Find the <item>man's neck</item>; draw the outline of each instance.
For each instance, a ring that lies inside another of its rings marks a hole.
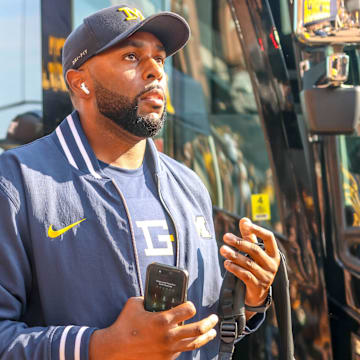
[[[98,159],[108,164],[125,169],[135,169],[141,166],[144,157],[146,146],[146,139],[142,139],[135,136],[124,130],[110,120],[102,116],[95,118],[85,117],[80,114],[80,120],[85,133],[90,144],[97,158]]]

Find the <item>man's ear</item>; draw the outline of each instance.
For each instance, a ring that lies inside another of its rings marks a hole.
[[[84,78],[84,73],[78,70],[71,69],[67,71],[66,75],[66,79],[68,84],[71,91],[76,97],[85,98],[89,98],[90,92],[90,91],[87,86],[86,82]],[[83,90],[86,89],[86,91]]]

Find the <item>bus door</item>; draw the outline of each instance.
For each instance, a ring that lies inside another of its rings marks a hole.
[[[259,121],[265,141],[264,145],[270,161],[278,205],[281,226],[276,234],[280,248],[285,252],[290,276],[290,287],[293,316],[293,331],[296,359],[332,359],[331,338],[323,263],[323,248],[317,191],[314,175],[313,156],[301,118],[297,112],[296,99],[291,82],[294,71],[288,71],[288,58],[294,55],[282,50],[280,38],[274,20],[274,15],[278,17],[277,11],[282,8],[279,2],[259,1],[228,1],[237,32],[238,42],[243,50],[247,70],[250,77],[259,115]],[[258,358],[275,359],[280,357],[277,346],[278,330],[276,323],[269,312],[266,327],[238,344],[237,351],[239,359],[249,354],[249,359]],[[289,11],[284,13],[289,17]]]
[[[322,227],[322,236],[324,240],[324,270],[329,308],[329,318],[331,327],[333,354],[335,359],[360,359],[360,294],[359,290],[360,280],[360,213],[359,202],[360,156],[359,150],[360,142],[359,133],[360,69],[359,65],[360,29],[360,2],[351,0],[325,0],[317,1],[305,0],[294,2],[292,7],[297,68],[298,68],[300,97],[304,123],[311,145],[311,150],[314,155],[319,204]]]

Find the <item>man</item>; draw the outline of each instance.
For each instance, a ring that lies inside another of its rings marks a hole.
[[[0,359],[175,359],[215,359],[220,344],[215,327],[218,320],[216,314],[221,282],[210,199],[204,186],[192,171],[157,151],[151,139],[161,128],[166,113],[164,59],[184,46],[189,37],[189,28],[184,19],[174,13],[161,13],[145,19],[139,10],[127,5],[120,5],[102,10],[88,17],[68,38],[63,49],[64,74],[76,111],[65,119],[55,132],[31,144],[3,153],[0,163],[0,320]],[[226,258],[225,268],[247,283],[246,304],[253,307],[263,307],[279,263],[279,256],[273,234],[244,219],[239,223],[244,241],[230,234],[223,236],[227,244],[250,255],[252,260],[225,245],[220,253]],[[144,282],[146,266],[155,261],[187,268],[189,275],[188,302],[167,311],[156,313],[146,312],[143,306]],[[248,322],[247,332],[255,329],[264,317],[259,314]],[[266,250],[262,251],[255,243],[257,235],[264,240]],[[247,319],[255,314],[247,311]]]

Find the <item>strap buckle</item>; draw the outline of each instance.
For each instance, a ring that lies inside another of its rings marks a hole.
[[[220,339],[224,342],[228,344],[232,343],[237,339],[238,335],[238,325],[236,321],[234,320],[230,321],[224,320],[220,322]]]

